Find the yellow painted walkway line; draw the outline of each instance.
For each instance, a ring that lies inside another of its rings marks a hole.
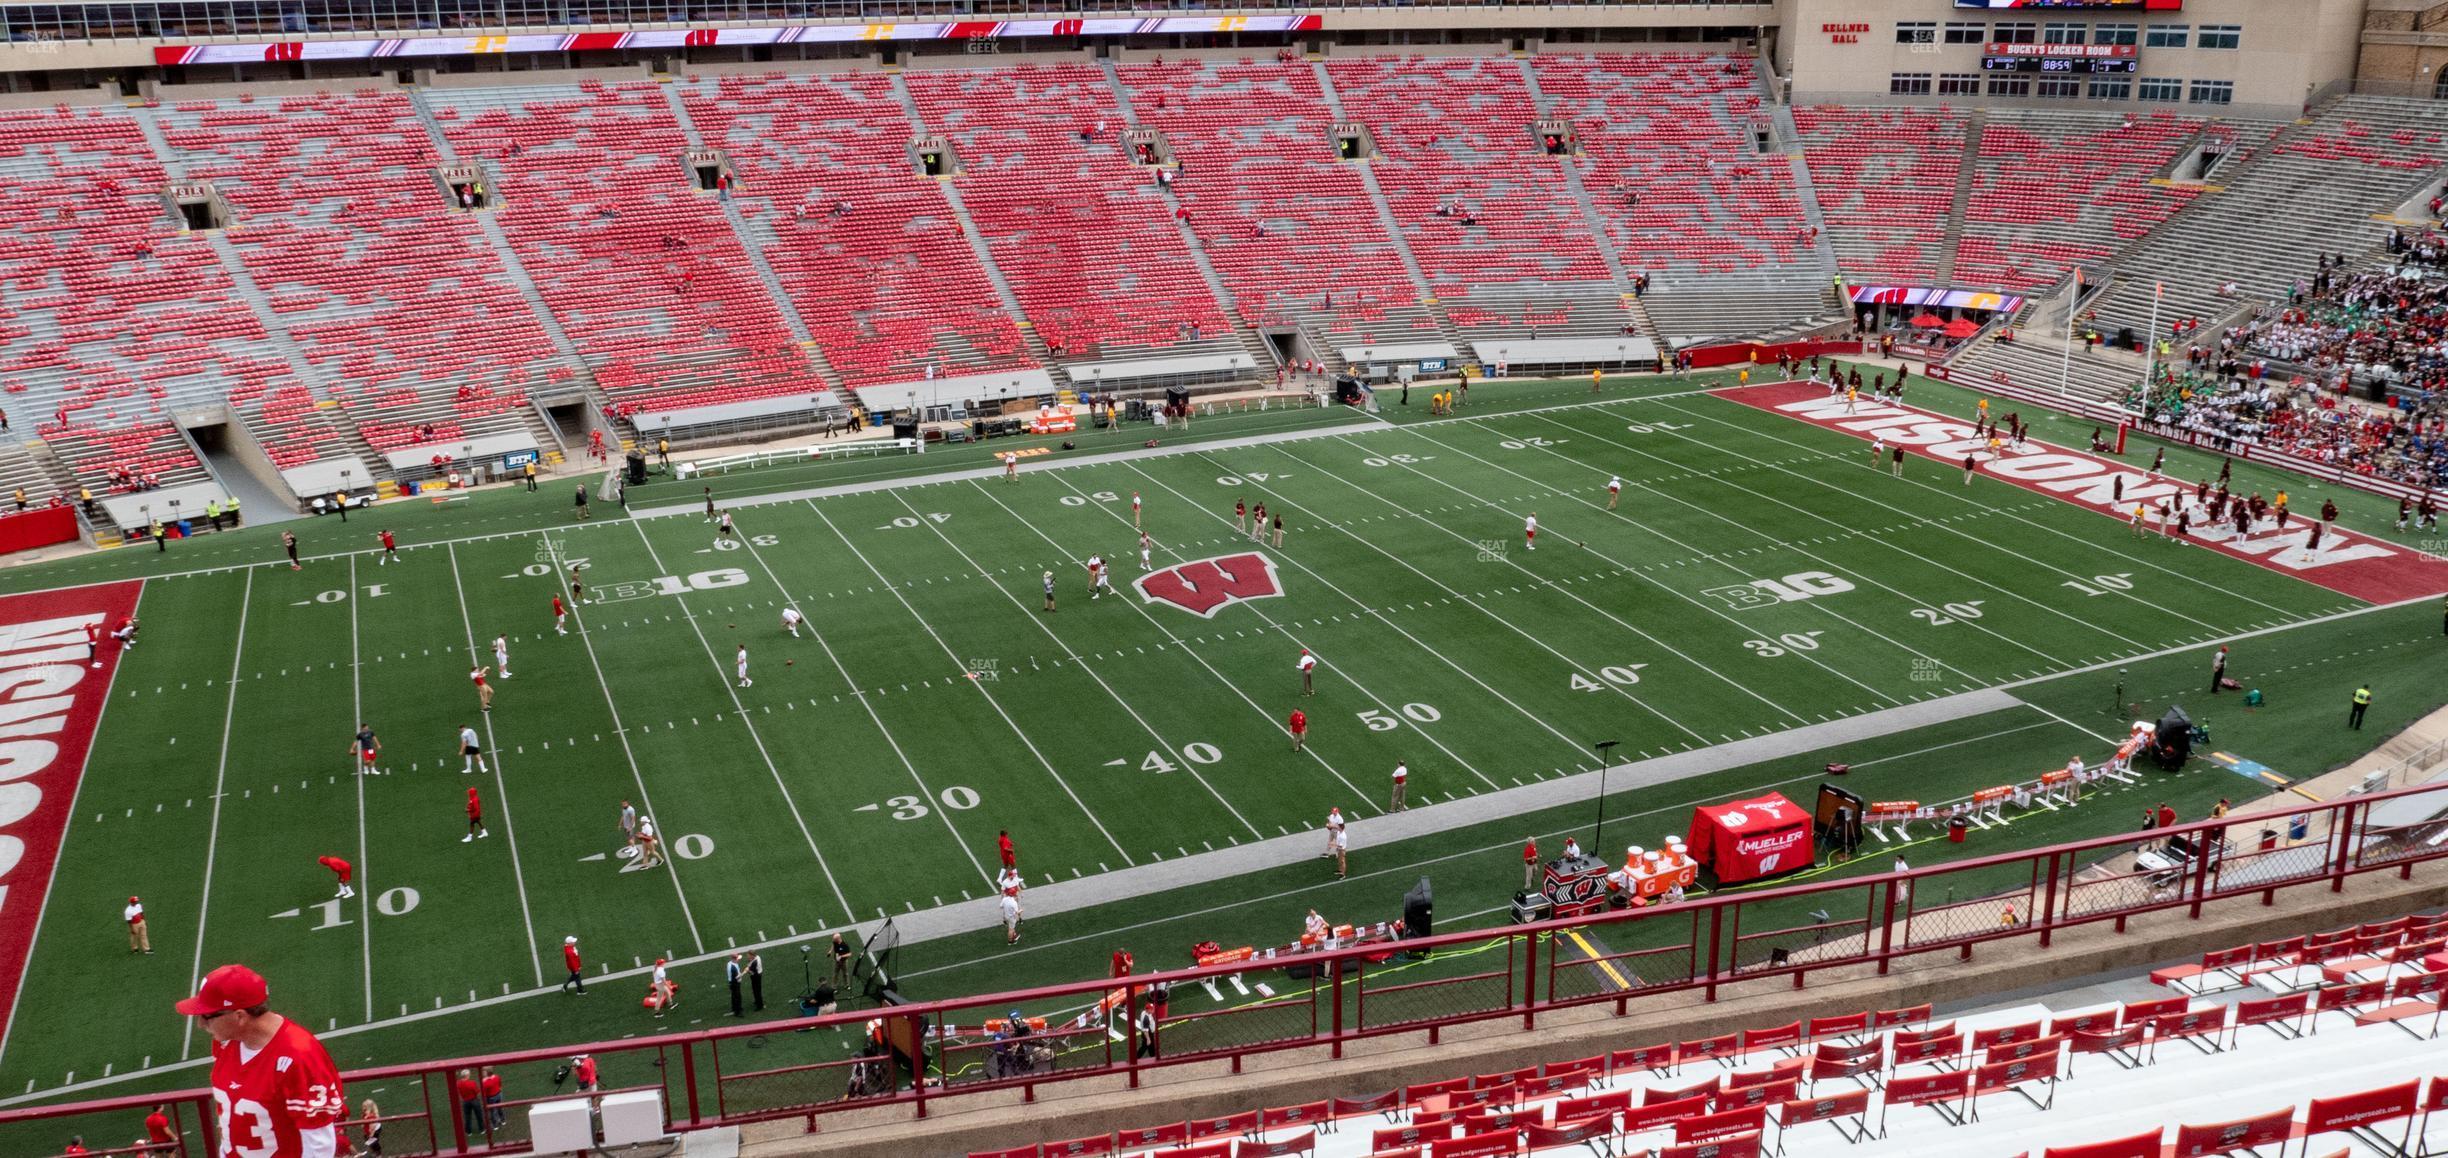
[[[1581,949],[1615,985],[1618,990],[1631,990],[1633,986],[1614,965],[1611,961],[1603,959],[1601,954],[1575,929],[1562,930],[1564,936],[1568,938]]]

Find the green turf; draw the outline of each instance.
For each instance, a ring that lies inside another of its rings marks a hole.
[[[2165,651],[2128,665],[2127,704],[2186,703],[2234,750],[2297,776],[2325,770],[2438,702],[2435,608],[2382,611],[2240,642],[2234,671],[2271,698],[2258,715],[2197,696],[2213,640],[2351,610],[2357,602],[2222,555],[2130,540],[2118,522],[1991,480],[1891,479],[1864,466],[1858,441],[1703,395],[1704,377],[1613,382],[1593,405],[1585,381],[1479,387],[1454,421],[1382,395],[1385,422],[1337,410],[1237,415],[1202,424],[1202,441],[1301,428],[1306,438],[1130,459],[1032,458],[1020,480],[932,481],[811,501],[758,502],[744,492],[870,480],[862,471],[982,468],[997,445],[731,476],[743,546],[723,550],[696,516],[568,524],[566,494],[507,491],[308,524],[309,556],[362,549],[387,524],[409,549],[395,567],[360,552],[276,568],[268,529],[6,572],[9,591],[145,574],[146,640],[119,669],[0,1070],[0,1093],[58,1096],[73,1083],[172,1065],[202,1048],[167,1007],[200,965],[248,959],[272,973],[279,1006],[326,1030],[346,1065],[631,1035],[719,1022],[713,961],[684,968],[690,1004],[661,1023],[639,1013],[634,976],[607,979],[585,1004],[551,995],[564,934],[615,971],[986,899],[996,831],[1011,830],[1033,881],[1068,880],[1312,829],[1332,804],[1357,819],[1354,879],[1334,884],[1313,860],[1045,919],[1016,953],[994,931],[910,945],[902,965],[925,998],[1093,976],[1117,945],[1170,966],[1193,940],[1280,941],[1312,905],[1343,919],[1384,919],[1416,876],[1434,876],[1444,928],[1494,921],[1518,879],[1518,839],[1581,827],[1579,809],[1507,817],[1396,846],[1367,841],[1393,762],[1410,762],[1414,804],[1477,796],[1582,770],[1598,738],[1634,760]],[[2024,685],[2025,707],[1673,785],[1616,784],[1611,810],[1644,837],[1680,827],[1691,803],[1777,786],[1804,794],[1827,759],[1865,763],[1856,790],[1936,800],[2100,751],[2127,719],[2105,671]],[[1197,618],[1136,599],[1135,492],[1162,565],[1252,549],[1232,520],[1236,499],[1284,513],[1283,595]],[[1916,860],[2118,832],[2157,791],[2134,789],[2113,805],[2027,817],[1985,845],[1915,851]],[[514,663],[485,729],[498,772],[460,775],[454,733],[478,715],[465,675],[473,651],[506,631]],[[668,870],[622,872],[615,821],[622,799],[654,815],[680,855]],[[1735,588],[1818,572],[1850,588],[1764,607],[1728,602]],[[566,638],[553,635],[547,603],[573,562],[599,597]],[[2250,784],[2200,767],[2164,786],[2188,816]],[[157,956],[124,954],[115,900],[145,894]],[[360,718],[382,733],[390,776],[354,779],[346,746]],[[2338,728],[2346,689],[2365,678],[2383,690],[2364,738]],[[1098,550],[1115,563],[1121,598],[1089,601],[1079,560]],[[333,907],[324,852],[359,862],[358,898]],[[486,796],[492,835],[466,844],[460,800],[471,783]],[[1325,660],[1318,696],[1300,702],[1292,659],[1305,645]],[[1290,752],[1281,718],[1298,701],[1314,720],[1307,752]],[[797,990],[796,950],[768,951],[777,991]],[[632,503],[687,502],[694,487],[657,482]],[[792,641],[775,618],[795,601],[816,630]],[[752,647],[754,686],[732,686],[732,653]],[[1042,571],[1056,572],[1061,610],[1038,610]],[[1523,551],[1522,519],[1537,512],[1540,549]]]

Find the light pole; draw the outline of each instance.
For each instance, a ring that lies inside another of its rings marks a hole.
[[[1603,842],[1603,831],[1607,777],[1609,765],[1609,753],[1621,742],[1617,740],[1607,740],[1592,744],[1598,760],[1601,779],[1597,799],[1597,820],[1591,849],[1603,859],[1605,846]]]

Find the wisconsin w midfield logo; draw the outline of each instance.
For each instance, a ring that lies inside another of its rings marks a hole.
[[[1204,618],[1210,618],[1223,607],[1238,601],[1282,596],[1272,559],[1256,551],[1187,562],[1140,577],[1134,585],[1147,602],[1165,604]]]

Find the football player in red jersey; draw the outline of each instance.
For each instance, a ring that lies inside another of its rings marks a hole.
[[[306,1028],[267,1009],[268,986],[260,975],[243,965],[226,965],[209,972],[195,997],[176,1003],[178,1013],[197,1018],[212,1038],[210,1084],[219,1124],[217,1158],[330,1158],[338,1148],[336,1124],[347,1112],[341,1081],[328,1052]]]

